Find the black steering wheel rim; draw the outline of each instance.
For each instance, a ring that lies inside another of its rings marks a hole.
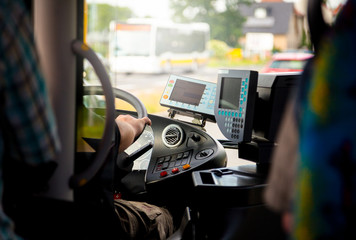
[[[123,100],[127,102],[132,105],[135,109],[137,113],[138,118],[142,118],[148,116],[146,107],[144,105],[137,97],[130,93],[126,91],[117,88],[113,88],[113,92],[115,97]],[[104,93],[103,89],[99,86],[84,86],[84,95],[103,95]]]

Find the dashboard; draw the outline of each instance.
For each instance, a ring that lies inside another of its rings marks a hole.
[[[135,195],[147,192],[157,197],[162,197],[162,195],[173,194],[178,191],[178,192],[193,188],[192,173],[198,170],[225,167],[227,163],[227,159],[225,150],[221,144],[215,139],[197,126],[191,125],[187,123],[160,116],[148,114],[152,124],[152,128],[154,136],[154,144],[152,149],[133,162],[136,166],[145,166],[146,169],[133,167],[133,171],[122,178],[121,182],[125,189]],[[130,112],[119,111],[120,114],[126,114]]]

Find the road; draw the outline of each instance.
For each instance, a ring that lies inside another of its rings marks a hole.
[[[114,76],[112,76],[112,82],[114,86],[127,91],[134,93],[138,91],[154,91],[161,90],[162,93],[170,74],[117,74]],[[217,70],[209,68],[206,68],[195,73],[180,73],[182,72],[175,73],[171,73],[174,74],[181,75],[207,81],[216,81],[217,74]]]
[[[163,92],[165,86],[167,81],[170,74],[128,74],[130,75],[124,74],[118,74],[112,77],[112,82],[114,86],[132,93],[142,92],[142,91],[146,92],[159,91]],[[171,73],[173,74],[180,75],[197,79],[206,81],[217,82],[217,75],[218,69],[214,68],[206,68],[199,69],[199,71],[192,73],[181,73],[183,72]],[[250,66],[244,69],[256,70],[260,70],[260,66]],[[233,69],[238,69],[237,67]]]

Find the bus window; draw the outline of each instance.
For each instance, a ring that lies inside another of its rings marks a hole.
[[[115,57],[136,56],[149,56],[150,50],[150,25],[140,25],[114,24],[114,29],[111,34],[109,42],[109,56],[114,63],[110,63],[112,67],[115,67]]]

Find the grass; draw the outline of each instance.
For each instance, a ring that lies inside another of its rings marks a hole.
[[[226,59],[220,59],[212,58],[209,60],[208,67],[216,68],[225,67],[241,68],[239,67],[254,66],[261,67],[265,65],[268,61],[270,59],[261,60],[256,58],[254,59],[233,59],[233,60],[225,58]]]
[[[161,91],[157,92],[149,92],[151,93],[144,92],[140,92],[133,94],[139,99],[143,102],[147,110],[147,112],[151,114],[154,113],[164,112],[168,110],[168,108],[164,107],[162,107],[159,103],[162,93]],[[124,110],[135,111],[133,107],[128,103],[122,100],[116,99],[116,103],[115,104],[117,109]]]

